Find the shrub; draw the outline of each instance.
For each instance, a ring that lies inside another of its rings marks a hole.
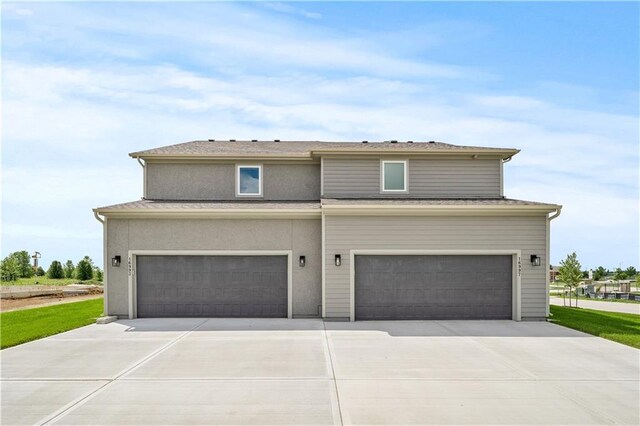
[[[85,256],[82,260],[79,261],[76,267],[75,274],[77,279],[84,281],[85,280],[89,280],[93,278],[93,263],[89,256]]]
[[[101,282],[103,281],[103,272],[99,267],[95,266],[94,269],[94,277],[96,281]]]
[[[75,267],[72,261],[68,259],[64,266],[64,277],[67,278],[73,278],[74,276]]]
[[[37,276],[45,276],[46,274],[45,270],[40,266],[39,266],[36,271],[35,274]]]
[[[62,265],[59,261],[55,260],[53,260],[47,272],[47,277],[51,278],[52,279],[61,279],[65,277],[64,271]]]

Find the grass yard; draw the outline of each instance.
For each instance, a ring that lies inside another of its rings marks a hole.
[[[103,298],[31,309],[0,313],[0,349],[6,348],[59,333],[94,323],[97,317],[101,316],[103,311]]]
[[[553,323],[580,331],[600,337],[640,349],[640,315],[623,313],[608,312],[577,308],[570,308],[551,305],[550,308],[552,316],[551,319]]]
[[[15,281],[2,281],[1,284],[4,285],[50,285],[57,286],[55,285],[64,286],[78,283],[83,284],[95,284],[102,285],[102,283],[97,281],[92,280],[82,281],[73,278],[51,279],[45,276],[38,277],[34,277],[28,278],[20,278]]]

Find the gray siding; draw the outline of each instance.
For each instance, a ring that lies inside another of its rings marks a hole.
[[[158,163],[148,162],[147,167],[146,197],[150,199],[179,200],[221,200],[246,199],[246,197],[235,197],[235,163],[224,164],[214,163]],[[320,164],[277,164],[263,163],[263,200],[318,200],[320,196]],[[260,164],[250,162],[238,164]]]
[[[323,162],[324,188],[324,198],[374,198],[387,197],[394,198],[420,197],[443,198],[470,197],[500,197],[500,159],[408,159],[408,193],[396,194],[380,193],[380,159],[347,159],[325,158]]]
[[[350,249],[426,250],[487,249],[522,250],[521,302],[521,315],[523,319],[546,317],[546,270],[545,266],[533,267],[528,260],[531,253],[541,256],[541,265],[546,265],[546,216],[490,217],[353,217],[325,216],[325,260],[326,264],[325,287],[326,317],[347,318],[350,314]],[[334,254],[341,254],[343,264],[338,267],[334,265]]]
[[[292,284],[293,316],[318,316],[321,302],[321,223],[319,219],[297,220],[284,219],[260,220],[225,219],[111,219],[107,221],[107,291],[109,314],[124,317],[128,316],[128,281],[127,260],[128,250],[292,250],[293,256]],[[112,267],[109,260],[116,255],[122,256],[123,264],[119,267]],[[298,258],[301,254],[306,256],[306,267],[298,267]]]

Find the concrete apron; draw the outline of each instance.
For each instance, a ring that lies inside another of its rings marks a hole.
[[[212,319],[139,319],[89,326],[2,351],[2,424],[424,424],[553,424],[638,424],[639,350],[546,323],[519,323],[511,321],[423,321],[324,323],[320,320]]]

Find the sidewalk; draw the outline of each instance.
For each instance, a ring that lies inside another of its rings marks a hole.
[[[581,300],[578,301],[578,307],[589,309],[605,311],[636,314],[640,315],[640,303],[623,303],[600,301]],[[563,306],[563,298],[559,297],[550,297],[550,304],[554,305]],[[573,299],[571,304],[575,304],[575,299]],[[569,302],[567,298],[566,304],[568,307]]]

